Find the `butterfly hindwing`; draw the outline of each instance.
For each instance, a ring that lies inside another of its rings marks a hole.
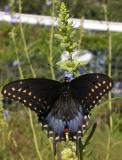
[[[88,114],[90,112],[91,108],[93,108],[99,101],[112,87],[112,81],[107,75],[94,73],[92,74],[87,74],[80,76],[77,78],[71,81],[70,84],[72,91],[72,92],[76,99],[77,98],[82,107],[84,111],[84,113]]]
[[[37,78],[29,78],[31,79],[27,79],[15,81],[8,84],[3,88],[2,93],[5,96],[11,99],[16,100],[22,103],[26,106],[33,110],[37,113],[41,115],[46,115],[49,110],[51,105],[55,99],[58,95],[60,91],[60,86],[62,85],[58,82],[53,80]]]

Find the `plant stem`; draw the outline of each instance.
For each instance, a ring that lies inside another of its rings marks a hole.
[[[112,71],[112,61],[111,63],[112,59],[112,41],[111,32],[107,32],[109,33],[108,37],[108,41],[109,45],[108,43],[109,47],[109,51],[108,60],[109,61],[108,68],[108,73],[109,77],[111,77]],[[112,133],[113,124],[112,115],[111,116],[112,107],[111,94],[110,92],[109,95],[109,109],[110,115],[109,117],[110,129]]]
[[[103,7],[104,12],[105,20],[107,24],[108,30],[108,63],[109,61],[108,66],[108,76],[111,77],[112,73],[112,61],[111,63],[112,59],[112,40],[111,33],[109,29],[108,15],[107,4],[104,4]],[[108,96],[109,101],[108,104],[110,116],[109,114],[109,122],[110,128],[107,129],[111,129],[110,130],[108,134],[108,136],[107,149],[106,160],[109,160],[110,159],[110,155],[111,141],[111,135],[113,126],[113,122],[111,113],[112,109],[111,94],[110,92]]]
[[[107,13],[108,15],[107,11],[108,13],[107,9],[107,5],[104,5],[103,9],[104,7],[105,20],[107,24],[108,30],[108,63],[109,61],[108,66],[108,76],[111,77],[112,75],[112,62],[111,64],[112,58],[112,40],[111,33],[109,29],[109,25],[108,18]],[[111,93],[109,93],[109,98],[108,96],[109,100],[109,112],[111,113],[112,108],[111,99]],[[112,130],[112,117],[110,113],[109,120],[110,126],[111,132]]]
[[[38,160],[42,160],[41,154],[40,153],[38,144],[36,135],[33,122],[32,114],[29,108],[28,111],[29,117],[31,129],[33,134],[34,143],[38,158],[40,159]],[[20,25],[20,29],[23,42],[24,46],[24,50],[26,55],[27,60],[29,64],[33,77],[36,77],[36,75],[32,66],[30,60],[28,53],[28,51],[26,43],[24,34],[21,22]]]
[[[18,145],[14,137],[12,137],[13,144],[15,148],[18,148]],[[21,159],[22,160],[24,160],[24,158],[21,152],[22,151],[19,151],[19,155]]]
[[[78,154],[79,154],[78,158],[79,160],[83,160],[83,147],[82,140],[80,138],[78,141],[79,145],[78,143]]]
[[[29,117],[30,121],[30,124],[33,135],[34,143],[38,158],[40,159],[38,160],[42,160],[42,159],[41,155],[39,151],[39,147],[38,145],[36,136],[33,122],[32,114],[29,108],[28,110]],[[28,53],[28,51],[25,39],[24,32],[22,26],[21,22],[20,24],[19,22],[20,31],[22,40],[23,41],[24,49],[26,56],[28,62],[32,73],[33,77],[36,77],[36,75],[31,64],[30,59]],[[18,50],[15,37],[14,28],[12,31],[12,38],[15,48],[15,50],[18,62],[20,62],[19,58],[18,54]],[[22,69],[20,65],[20,63],[19,63],[18,67],[21,78],[24,78],[22,71]],[[22,10],[21,5],[21,0],[19,0],[19,11],[21,14],[21,8]]]
[[[54,29],[54,25],[52,24],[50,32],[49,48],[49,60],[48,58],[49,62],[49,65],[51,73],[52,79],[55,80],[55,74],[53,64],[53,41]],[[52,19],[54,17],[55,11],[55,0],[52,0],[52,13],[51,11],[52,15]],[[53,146],[51,140],[49,140],[50,142],[51,148],[53,148]],[[55,158],[54,159],[56,160],[57,159],[57,155],[53,157]]]
[[[39,160],[43,160],[39,150],[39,148],[36,135],[35,131],[34,126],[32,115],[31,111],[30,110],[29,108],[28,110],[30,122],[30,125],[32,130],[34,141],[35,146],[36,150]]]
[[[110,148],[111,138],[110,133],[108,133],[108,137],[107,148],[106,160],[109,160],[110,156]]]
[[[112,74],[112,61],[111,63],[112,59],[112,40],[111,33],[109,29],[108,15],[107,17],[108,13],[107,12],[107,6],[108,5],[104,4],[103,9],[104,9],[105,19],[106,22],[108,27],[108,62],[109,60],[108,67],[108,76],[110,76],[111,78]],[[111,113],[112,107],[111,100],[111,93],[109,93],[109,112]],[[110,113],[109,121],[110,125],[110,128],[112,132],[112,117]]]
[[[20,76],[20,78],[24,79],[22,78],[24,78],[23,73],[21,67],[19,58],[18,54],[18,50],[15,37],[14,27],[11,32],[11,37],[13,41],[14,46],[17,59],[18,63],[18,69]]]
[[[28,112],[30,121],[30,125],[32,130],[34,141],[35,146],[37,154],[39,158],[39,160],[42,160],[42,158],[39,152],[39,149],[36,137],[33,123],[32,115],[30,109],[28,109]],[[23,80],[24,77],[20,63],[19,57],[18,54],[18,50],[15,37],[14,30],[14,28],[11,33],[12,33],[12,37],[11,35],[14,45],[16,54],[18,62],[19,62],[18,68],[20,75],[20,76]]]
[[[28,50],[25,39],[24,31],[23,30],[22,24],[20,21],[19,25],[21,34],[22,41],[23,41],[25,56],[26,54],[27,61],[29,65],[31,71],[34,78],[36,77],[36,75],[32,65],[29,57]]]
[[[55,79],[55,75],[53,65],[53,40],[54,30],[54,26],[52,23],[50,34],[49,48],[49,62],[50,68],[52,79]],[[54,17],[54,11],[55,5],[55,1],[53,0],[52,5],[52,17]]]
[[[34,77],[36,77],[36,75],[33,68],[29,57],[28,48],[26,42],[24,33],[21,21],[20,20],[19,25],[20,30],[22,41],[24,46],[24,50],[27,60],[28,63],[33,76]],[[18,1],[19,7],[19,12],[21,15],[22,9],[22,1],[20,0]]]

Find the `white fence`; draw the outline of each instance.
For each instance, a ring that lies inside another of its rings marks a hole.
[[[52,25],[57,26],[57,18],[55,17],[47,16],[43,16],[28,14],[22,14],[16,13],[13,15],[8,14],[4,12],[0,12],[0,21],[6,21],[10,23],[12,22],[15,23],[20,23],[18,22],[24,23],[36,25],[38,24],[39,25],[43,25],[50,26]],[[88,20],[84,19],[83,22],[83,27],[85,30],[102,31],[107,31],[108,29],[112,32],[122,32],[122,23],[114,22],[108,22],[108,23],[104,21],[92,20]],[[81,20],[80,19],[72,18],[71,20],[73,21],[74,27],[75,28],[79,28],[81,24]]]

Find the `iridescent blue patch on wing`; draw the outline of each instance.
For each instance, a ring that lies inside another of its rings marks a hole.
[[[82,125],[84,115],[82,113],[78,112],[77,116],[69,121],[67,122],[69,129],[69,131],[73,133],[77,132],[80,125]]]
[[[46,118],[47,123],[50,128],[59,135],[60,135],[64,132],[64,128],[66,124],[66,122],[61,119],[58,119],[53,116],[51,112],[50,112]]]
[[[59,119],[52,115],[52,113],[50,112],[47,117],[46,120],[49,127],[56,133],[61,136],[63,133],[64,135],[64,129],[67,124],[69,129],[69,134],[70,132],[72,133],[76,133],[78,130],[79,126],[83,125],[82,124],[84,115],[82,113],[78,112],[77,116],[76,116],[72,119],[68,121],[62,120],[64,119]]]

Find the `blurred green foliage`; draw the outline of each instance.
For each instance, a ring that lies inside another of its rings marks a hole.
[[[72,16],[76,18],[81,18],[82,16],[86,18],[87,19],[93,19],[102,20],[104,19],[104,15],[102,7],[103,4],[107,4],[108,8],[108,19],[112,21],[122,21],[122,9],[121,11],[122,5],[122,1],[120,0],[83,0],[72,0],[74,1],[68,0],[63,1],[65,2],[72,12]],[[25,13],[37,14],[46,15],[51,15],[52,0],[32,0],[26,1],[28,0],[22,0],[22,12]],[[11,0],[3,0],[5,1],[0,1],[0,10],[4,10],[6,4],[7,6]],[[18,11],[18,1],[13,1],[14,3],[14,10],[17,11]],[[59,2],[58,0],[57,2]]]
[[[50,76],[51,78],[51,75],[48,63],[49,53],[49,46],[50,28],[48,27],[33,26],[25,24],[23,24],[23,28],[24,30],[30,58],[34,68],[38,78],[38,76],[46,77]],[[17,67],[10,68],[9,66],[12,62],[12,61],[16,60],[15,51],[13,43],[10,37],[10,33],[12,28],[12,24],[9,24],[5,22],[1,22],[0,25],[0,65],[1,75],[6,74],[7,77],[9,71],[10,77],[9,75],[10,80],[12,77],[13,79],[13,75],[17,77],[18,79],[18,72]],[[83,49],[91,49],[100,50],[106,53],[106,58],[108,53],[107,51],[108,45],[107,36],[108,36],[106,32],[88,32],[84,31],[84,34],[81,46],[79,46]],[[122,68],[121,64],[122,58],[122,47],[121,43],[122,39],[122,33],[112,33],[112,50],[113,58],[112,56],[113,76],[115,73],[115,79],[122,79],[122,71],[121,73]],[[20,35],[19,25],[17,24],[16,23],[15,28],[17,45],[19,52],[19,56],[25,77],[30,77],[32,73],[28,72],[29,68],[29,67],[25,58],[24,51]],[[53,47],[53,56],[54,64],[58,61],[61,54],[63,52],[56,38],[54,38]],[[78,40],[79,38],[79,30],[77,30],[75,35],[76,35],[75,39]],[[53,65],[54,69],[56,70],[56,65]],[[117,69],[116,74],[114,68],[117,67]],[[55,33],[57,33],[57,29],[55,27]],[[47,69],[47,73],[42,71]],[[34,30],[34,35],[29,33],[33,33],[33,29]],[[7,68],[11,69],[11,73]],[[3,77],[2,80],[4,79]]]

